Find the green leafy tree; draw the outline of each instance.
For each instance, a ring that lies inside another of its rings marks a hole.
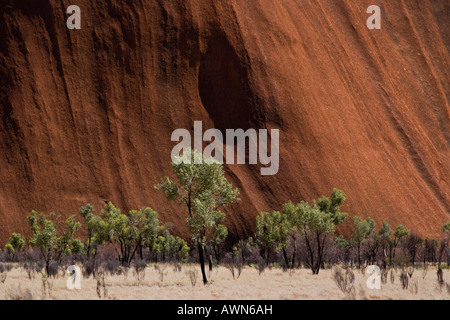
[[[443,225],[441,229],[444,235],[444,244],[447,257],[447,266],[450,266],[450,247],[449,243],[450,227],[450,221]]]
[[[374,230],[369,236],[366,243],[367,247],[367,251],[369,256],[370,264],[375,264],[376,257],[378,252],[381,247],[382,243],[382,240],[381,231],[377,232]]]
[[[61,262],[62,255],[66,253],[70,253],[74,235],[81,225],[81,223],[77,221],[74,216],[69,216],[65,221],[65,231],[61,235],[57,237],[56,242],[56,261]]]
[[[223,166],[213,159],[203,159],[202,154],[194,150],[186,150],[182,157],[176,157],[172,163],[172,168],[177,179],[177,183],[166,176],[156,188],[163,191],[169,201],[177,201],[185,205],[189,214],[186,220],[192,239],[198,250],[200,266],[204,285],[208,282],[205,270],[205,259],[204,255],[205,247],[210,244],[218,228],[224,228],[222,222],[226,215],[218,209],[238,200],[239,190],[232,187],[232,184],[227,181],[224,175]]]
[[[388,222],[383,220],[382,226],[379,233],[384,251],[384,255],[389,258],[389,263],[391,266],[395,257],[396,251],[396,247],[397,249],[399,243],[402,238],[409,234],[410,231],[402,225],[398,225],[394,231],[392,231]],[[389,255],[385,252],[388,251]]]
[[[379,237],[380,245],[383,249],[383,253],[385,258],[383,261],[384,265],[386,265],[387,261],[385,260],[389,259],[389,264],[391,264],[392,258],[391,254],[392,242],[392,231],[388,222],[387,221],[383,221],[381,227],[379,231]],[[389,251],[389,256],[388,254]]]
[[[344,222],[348,214],[339,210],[346,198],[344,192],[336,188],[332,190],[331,197],[322,196],[312,207],[306,201],[301,201],[296,207],[294,221],[297,229],[305,241],[308,252],[307,259],[307,263],[314,274],[318,274],[323,261],[324,250],[328,236],[336,231],[336,226]]]
[[[401,239],[406,236],[410,233],[410,230],[409,230],[402,225],[398,225],[395,230],[394,234],[394,238],[392,240],[392,260],[395,258],[396,250]]]
[[[443,233],[447,235],[450,234],[450,221],[446,223],[442,226],[442,228],[441,229]]]
[[[335,239],[334,244],[336,247],[341,253],[342,254],[341,259],[344,261],[348,261],[350,258],[350,254],[351,244],[349,240],[345,239],[343,235],[338,235]]]
[[[87,235],[86,246],[86,253],[87,257],[91,257],[92,250],[95,250],[95,253],[98,245],[98,236],[96,239],[96,233],[99,228],[99,221],[98,217],[94,213],[94,207],[90,204],[85,204],[87,205],[82,207],[78,210],[80,214],[84,220],[83,226],[86,231]]]
[[[29,242],[31,246],[36,248],[40,251],[41,255],[44,260],[46,273],[48,276],[49,272],[49,266],[55,251],[57,244],[57,237],[56,226],[54,222],[46,217],[43,213],[39,213],[33,210],[30,216],[26,217],[31,228],[32,234]],[[50,213],[50,217],[53,218],[55,214],[54,212]]]
[[[352,235],[352,243],[355,248],[357,252],[357,256],[358,266],[361,267],[361,247],[363,243],[367,241],[367,239],[373,232],[375,228],[375,222],[372,218],[368,217],[364,220],[358,216],[353,217],[354,223],[354,227],[355,231]]]
[[[270,254],[274,246],[278,243],[279,231],[281,220],[281,214],[278,210],[271,213],[269,212],[261,212],[256,218],[256,230],[257,240],[258,244],[261,249],[261,255],[265,257],[266,263],[268,265],[270,258]]]
[[[65,231],[61,228],[59,223],[61,216],[56,216],[54,212],[52,212],[50,214],[48,219],[45,214],[33,210],[27,220],[30,226],[32,234],[29,242],[31,246],[36,248],[40,251],[41,255],[44,260],[46,273],[48,276],[50,262],[53,260],[59,262],[62,254],[70,252],[70,244],[75,233],[81,224],[75,220],[74,216],[69,216],[65,221]],[[63,233],[60,235],[58,234],[58,230]]]
[[[155,242],[158,236],[167,226],[161,226],[157,213],[152,209],[148,207],[141,208],[140,210],[133,210],[129,211],[128,215],[124,214],[110,202],[109,202],[101,212],[99,217],[90,219],[93,223],[92,231],[95,242],[99,244],[104,242],[111,243],[122,265],[129,265],[138,251],[142,260],[143,257],[142,252],[143,248],[155,249],[159,253],[159,249]]]
[[[418,236],[414,231],[412,231],[405,237],[403,242],[403,246],[407,253],[408,253],[411,264],[414,266],[417,253],[419,249],[422,245],[423,239]]]
[[[26,241],[24,237],[19,233],[12,233],[12,234],[9,238],[5,247],[7,250],[9,254],[14,255],[20,252],[24,248]]]
[[[211,248],[211,249],[214,253],[217,261],[221,260],[220,259],[220,256],[219,251],[221,250],[221,246],[225,240],[228,235],[228,231],[227,227],[219,223],[217,225],[211,236],[211,242],[210,240]]]
[[[256,218],[256,233],[258,237],[258,241],[261,248],[263,248],[263,255],[265,256],[266,264],[268,264],[270,259],[270,255],[273,249],[283,252],[283,256],[287,267],[289,268],[293,260],[289,259],[286,249],[289,244],[289,238],[292,233],[293,227],[289,219],[290,215],[285,213],[288,210],[295,210],[295,206],[290,202],[284,206],[283,213],[278,211],[273,211],[272,213],[266,212],[261,212]]]
[[[111,243],[122,265],[126,265],[130,263],[139,245],[139,233],[136,220],[124,214],[110,202],[104,206],[106,207],[101,212],[97,232],[97,236],[104,241]]]
[[[133,210],[129,212],[129,215],[131,224],[135,226],[136,230],[135,239],[140,258],[143,259],[143,249],[147,248],[151,249],[158,235],[165,230],[168,226],[161,225],[159,219],[157,212],[152,209],[148,207],[144,207],[139,210]]]
[[[161,254],[163,261],[170,260],[181,261],[185,261],[188,255],[190,249],[185,240],[177,236],[176,237],[171,234],[168,229],[165,229],[162,235],[156,237],[154,244],[154,250],[157,254]]]
[[[83,253],[84,249],[84,247],[83,242],[79,239],[78,238],[76,239],[71,240],[71,253],[74,254],[78,254]]]
[[[9,255],[14,256],[15,254],[15,250],[11,244],[7,243],[5,246],[5,248]]]

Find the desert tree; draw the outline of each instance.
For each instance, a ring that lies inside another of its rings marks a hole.
[[[143,249],[147,248],[151,249],[158,236],[165,230],[168,230],[169,226],[167,225],[161,225],[157,212],[152,209],[153,208],[145,207],[138,210],[133,210],[129,212],[129,216],[130,222],[135,228],[135,240],[137,245],[136,250],[138,250],[140,259],[143,259]]]
[[[25,245],[26,241],[24,237],[19,233],[12,233],[12,234],[8,239],[7,243],[5,246],[6,249],[10,255],[14,256],[21,252],[23,249]]]
[[[432,263],[434,265],[437,260],[437,252],[439,244],[439,241],[435,238],[430,239],[426,238],[423,242],[422,249],[423,247],[423,260],[424,266],[427,261]]]
[[[361,247],[367,240],[370,235],[374,232],[375,228],[375,222],[372,218],[368,217],[364,220],[358,216],[354,216],[353,221],[354,219],[354,227],[355,231],[352,235],[352,244],[356,249],[357,255],[358,267],[361,268]]]
[[[74,235],[80,226],[80,223],[75,220],[74,216],[69,216],[65,221],[65,232],[61,234],[60,220],[61,216],[57,216],[53,211],[50,214],[48,219],[45,214],[33,210],[27,218],[32,234],[29,242],[31,246],[38,249],[45,263],[46,274],[49,275],[50,262],[55,261],[60,261],[62,254],[70,252],[70,247]]]
[[[297,248],[297,237],[299,233],[297,227],[299,222],[298,218],[297,209],[293,202],[289,201],[283,205],[282,213],[284,218],[280,231],[280,237],[283,242],[283,246],[281,247],[287,268],[293,268],[295,263],[296,254]],[[288,258],[286,247],[290,244],[292,244],[292,255]]]
[[[402,225],[398,225],[395,230],[393,234],[392,245],[392,259],[394,259],[396,254],[396,250],[401,239],[409,234],[411,232],[407,228]]]
[[[278,211],[273,211],[272,213],[268,212],[261,212],[256,218],[256,228],[257,240],[267,264],[270,262],[270,256],[273,249],[284,252],[285,262],[289,267],[289,261],[286,252],[286,248],[288,244],[288,236],[292,229],[292,228],[287,218],[287,216]]]
[[[369,258],[370,264],[375,264],[377,257],[378,252],[382,245],[382,231],[381,229],[377,232],[372,232],[369,236],[366,243],[367,253],[367,254]]]
[[[347,240],[343,235],[339,235],[335,238],[334,243],[334,245],[338,251],[339,255],[338,257],[340,261],[344,263],[345,265],[350,264],[345,261],[350,261],[350,257],[351,245],[350,240]]]
[[[389,264],[392,265],[396,254],[396,250],[402,238],[408,235],[410,231],[402,225],[397,225],[395,231],[391,229],[389,224],[387,221],[383,221],[382,226],[379,232],[380,236],[385,257],[389,257]]]
[[[155,255],[156,260],[159,253],[162,257],[162,262],[166,262],[166,260],[174,260],[177,262],[181,262],[185,261],[188,255],[190,249],[185,240],[177,236],[173,236],[168,229],[165,229],[162,234],[157,236],[154,241],[152,245],[152,251]]]
[[[93,249],[95,253],[98,244],[96,241],[96,232],[99,228],[99,221],[98,217],[94,213],[94,207],[89,203],[79,209],[80,214],[84,220],[83,226],[87,234],[86,247],[86,256],[89,258],[91,255]]]
[[[450,266],[450,247],[449,243],[450,239],[449,240],[450,234],[450,221],[443,225],[441,229],[443,233],[444,249],[446,252],[447,262],[447,266]]]
[[[238,200],[239,190],[233,187],[224,176],[223,165],[219,163],[212,158],[204,159],[201,153],[195,150],[184,150],[183,156],[177,156],[172,163],[172,168],[177,181],[173,181],[168,177],[163,178],[160,184],[154,187],[163,191],[169,201],[176,201],[184,205],[187,210],[187,215],[186,222],[194,244],[198,250],[199,261],[204,285],[208,282],[205,270],[205,259],[204,255],[205,247],[209,245],[212,237],[218,228],[225,228],[221,226],[225,216],[219,209]]]
[[[237,243],[235,243],[233,247],[233,251],[238,258],[242,263],[244,265],[248,264],[249,266],[251,263],[252,259],[251,259],[255,252],[258,252],[258,256],[259,254],[259,247],[256,241],[251,236],[246,239],[239,239]],[[236,251],[234,251],[234,248],[236,248]]]
[[[378,233],[379,237],[380,245],[383,250],[384,259],[383,260],[383,265],[385,268],[388,261],[391,265],[391,256],[392,239],[391,238],[392,234],[392,230],[389,223],[386,221],[382,221],[382,225]]]
[[[32,235],[29,241],[30,246],[38,249],[44,261],[45,265],[46,274],[49,275],[49,266],[54,254],[56,247],[56,241],[57,237],[56,224],[50,219],[46,218],[45,214],[33,210],[27,218],[29,224],[31,229]],[[54,218],[55,212],[50,212],[50,218]]]
[[[71,244],[71,248],[70,252],[73,254],[81,254],[83,253],[85,248],[83,243],[80,239],[76,238],[74,239],[72,239],[70,243]]]
[[[138,249],[153,242],[157,235],[161,229],[158,218],[157,213],[150,208],[146,207],[139,210],[131,210],[128,214],[124,214],[109,201],[101,212],[100,217],[95,229],[97,241],[111,243],[122,265],[127,266],[131,263]]]
[[[417,255],[423,241],[423,239],[418,236],[416,232],[412,231],[409,235],[405,236],[403,245],[407,252],[412,265],[414,266]]]
[[[108,202],[102,210],[100,214],[100,219],[97,230],[97,238],[111,244],[118,257],[118,258],[122,265],[128,265],[132,259],[137,247],[137,240],[138,236],[137,231],[137,227],[131,223],[130,219],[127,215],[122,213],[120,209],[115,207],[111,202]]]
[[[211,248],[210,250],[214,252],[215,258],[218,262],[220,261],[221,257],[221,247],[225,240],[228,235],[228,230],[225,225],[219,224],[217,226],[213,232],[210,243]]]
[[[302,201],[296,206],[294,222],[299,233],[304,240],[308,251],[306,262],[314,274],[318,274],[323,262],[324,250],[326,245],[326,241],[329,235],[335,232],[336,226],[342,224],[347,217],[347,213],[339,211],[346,198],[344,192],[338,189],[334,188],[330,197],[323,196],[311,207],[307,202]]]
[[[67,218],[64,223],[65,225],[65,229],[63,233],[57,237],[56,241],[56,260],[59,264],[61,261],[63,254],[70,254],[73,248],[73,244],[77,245],[74,240],[74,236],[77,231],[80,227],[81,223],[77,221],[73,215]]]

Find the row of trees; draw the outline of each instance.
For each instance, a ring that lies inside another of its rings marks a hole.
[[[68,217],[65,221],[61,221],[61,216],[52,212],[48,216],[33,210],[27,218],[31,231],[31,236],[29,240],[29,246],[38,250],[45,264],[45,270],[48,275],[51,262],[61,263],[64,255],[83,255],[88,259],[95,259],[100,245],[110,245],[114,250],[121,265],[129,265],[136,255],[143,259],[143,250],[147,250],[156,261],[159,256],[172,258],[182,261],[187,258],[190,249],[185,240],[170,233],[170,225],[160,223],[157,213],[149,207],[138,210],[132,210],[128,214],[124,214],[111,203],[107,203],[99,215],[95,215],[93,206],[89,204],[80,208],[79,212],[83,223],[79,222],[74,215]],[[9,254],[14,257],[24,250],[26,239],[18,233],[13,233],[5,247]],[[84,241],[75,237],[76,233],[83,225],[88,238]]]
[[[27,218],[31,231],[29,246],[38,249],[45,264],[45,269],[48,275],[50,262],[60,262],[65,255],[81,255],[94,261],[100,246],[111,246],[122,265],[129,265],[136,257],[142,260],[146,256],[157,262],[158,258],[185,261],[190,253],[195,254],[201,269],[203,284],[208,283],[205,267],[206,260],[212,268],[213,260],[240,267],[245,264],[257,265],[260,270],[274,262],[288,270],[302,265],[309,267],[315,275],[328,263],[353,263],[361,267],[362,262],[383,265],[397,263],[396,253],[399,247],[406,251],[413,265],[420,252],[423,261],[437,258],[440,266],[443,255],[448,251],[448,235],[450,231],[450,222],[441,227],[444,235],[443,241],[421,239],[400,224],[393,230],[385,220],[377,232],[375,220],[369,218],[363,219],[357,216],[353,218],[354,232],[349,239],[335,235],[337,227],[346,221],[347,213],[339,210],[346,199],[344,192],[333,188],[330,197],[322,196],[312,204],[302,201],[296,205],[291,201],[284,204],[281,211],[261,212],[256,218],[256,232],[254,236],[238,242],[230,253],[223,255],[222,245],[228,234],[228,230],[222,223],[225,218],[224,207],[239,200],[239,190],[226,180],[222,165],[212,159],[203,159],[202,154],[188,149],[172,163],[175,180],[165,177],[155,188],[164,192],[168,200],[177,202],[186,212],[186,223],[191,236],[189,242],[170,233],[170,224],[161,224],[156,211],[147,207],[124,214],[109,201],[97,216],[92,205],[88,204],[79,210],[80,223],[75,215],[63,220],[53,213],[47,215],[34,211]],[[15,256],[23,250],[27,241],[19,234],[13,233],[5,247],[11,256]],[[84,240],[75,237],[80,228],[84,228],[86,236]]]
[[[423,263],[430,262],[436,262],[440,268],[442,262],[445,258],[450,266],[450,248],[448,243],[450,231],[450,221],[441,227],[442,235],[441,240],[422,238],[402,225],[397,225],[393,230],[387,221],[383,221],[381,227],[377,230],[375,221],[369,217],[363,219],[357,215],[353,217],[353,232],[348,239],[341,235],[335,236],[336,226],[344,222],[347,214],[339,211],[339,207],[345,199],[344,193],[338,189],[334,189],[330,198],[322,197],[312,206],[302,201],[296,206],[290,202],[285,204],[282,211],[262,212],[257,218],[256,242],[264,253],[267,263],[271,262],[270,255],[281,257],[281,264],[286,268],[292,268],[303,263],[312,270],[313,274],[317,274],[325,263],[342,263],[359,267],[370,264],[376,264],[383,267],[399,265],[414,265],[420,258]],[[253,237],[249,242],[254,243]],[[396,254],[400,249],[401,255]]]

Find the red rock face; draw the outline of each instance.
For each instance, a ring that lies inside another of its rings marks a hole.
[[[260,176],[259,165],[226,165],[227,176],[241,191],[241,202],[227,209],[226,223],[233,237],[249,236],[254,230],[255,217],[261,210],[279,210],[285,201],[313,200],[330,193],[333,187],[343,189],[348,199],[343,209],[352,215],[371,216],[380,224],[385,219],[392,225],[403,224],[425,236],[438,236],[442,224],[450,219],[450,188],[449,53],[449,5],[447,0],[404,0],[400,1],[336,0],[313,1],[287,0],[215,0],[75,1],[81,9],[81,30],[68,30],[66,26],[68,0],[23,1],[1,0],[0,9],[0,244],[13,232],[29,233],[25,218],[32,209],[46,212],[55,211],[64,215],[76,214],[80,206],[91,202],[99,213],[105,199],[125,210],[151,205],[160,215],[161,220],[174,222],[174,232],[186,235],[184,208],[167,202],[162,193],[153,187],[165,175],[171,175],[170,154],[176,143],[171,141],[171,133],[178,128],[192,129],[195,120],[202,120],[204,129],[280,129],[280,170],[275,176]],[[382,18],[381,30],[368,30],[366,8],[372,4],[380,5]],[[349,232],[352,225],[349,221],[340,231]]]

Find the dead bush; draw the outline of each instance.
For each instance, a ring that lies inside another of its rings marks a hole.
[[[198,274],[198,270],[194,269],[189,269],[191,270],[186,270],[185,273],[189,278],[192,286],[195,287],[197,280]]]
[[[355,299],[355,294],[356,296],[354,285],[355,280],[355,276],[352,270],[348,267],[346,267],[343,271],[343,269],[339,267],[335,267],[334,269],[333,267],[333,278],[336,284],[341,291],[345,294],[347,299]]]

